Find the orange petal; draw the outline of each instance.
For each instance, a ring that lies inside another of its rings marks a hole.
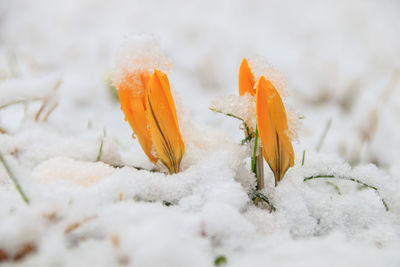
[[[258,82],[256,90],[257,112],[257,124],[259,133],[263,146],[264,156],[266,160],[273,172],[275,177],[275,186],[280,181],[281,181],[288,168],[294,166],[294,151],[290,139],[287,134],[288,129],[286,112],[281,97],[271,82],[267,80],[262,76]]]
[[[248,92],[251,95],[255,95],[256,91],[254,87],[255,83],[255,78],[250,68],[246,59],[247,58],[244,58],[240,66],[239,73],[239,95],[241,96]],[[245,129],[245,136],[251,135],[253,136],[255,131],[251,128],[249,128],[249,132],[248,133]],[[250,125],[249,121],[246,121],[247,125]]]
[[[160,71],[156,70],[155,71],[148,84],[147,91],[147,112],[149,127],[156,152],[160,160],[168,169],[170,173],[175,173],[179,172],[181,159],[182,159],[185,149],[184,143],[181,136],[177,119],[175,107],[170,90],[169,82],[167,76]]]
[[[252,95],[255,95],[256,91],[254,88],[255,82],[255,78],[250,68],[246,59],[247,58],[244,58],[240,66],[239,73],[239,95],[241,96],[248,92]]]
[[[136,75],[131,74],[127,75],[125,80],[117,85],[118,89],[118,93],[122,110],[124,114],[126,119],[137,137],[140,144],[143,150],[148,157],[151,162],[155,163],[158,160],[151,154],[152,150],[153,144],[148,126],[148,123],[146,113],[146,94],[145,85],[149,77],[143,74]],[[136,79],[135,82],[131,79]],[[139,75],[139,79],[137,79]]]

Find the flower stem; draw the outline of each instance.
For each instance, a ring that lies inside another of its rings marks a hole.
[[[258,142],[258,138],[259,136],[258,131],[258,127],[256,127],[255,141],[254,146],[252,160],[252,171],[257,179],[257,162],[256,158],[257,156]]]
[[[25,203],[28,205],[29,205],[29,201],[30,202],[28,198],[25,194],[20,185],[18,181],[15,177],[10,168],[6,162],[2,153],[0,151],[0,160],[4,167],[9,177],[13,183],[16,189]]]
[[[377,187],[370,185],[357,179],[351,177],[339,176],[323,174],[319,174],[321,175],[315,175],[304,178],[304,181],[306,181],[314,179],[327,179],[331,178],[336,179],[340,179],[354,182],[362,185],[368,188],[375,190],[375,191],[381,199],[382,203],[384,206],[386,211],[389,211],[389,207],[383,197],[382,198]]]
[[[263,152],[262,146],[260,143],[258,155],[256,158],[257,164],[256,170],[257,168],[257,188],[258,190],[262,190],[264,187],[264,177]]]

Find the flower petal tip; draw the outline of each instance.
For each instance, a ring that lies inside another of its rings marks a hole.
[[[239,95],[241,96],[247,93],[251,95],[255,95],[256,92],[254,87],[255,83],[255,78],[251,70],[247,60],[248,59],[244,58],[240,66],[239,73]]]

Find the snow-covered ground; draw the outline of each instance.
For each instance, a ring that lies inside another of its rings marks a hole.
[[[0,6],[0,150],[9,168],[20,183],[30,202],[27,206],[16,190],[5,169],[0,167],[0,265],[12,266],[214,266],[216,259],[225,258],[227,266],[400,266],[400,54],[400,3],[394,0],[278,1],[239,0],[225,1],[115,1],[97,0],[43,1],[1,0]],[[250,147],[240,145],[243,133],[237,120],[213,112],[208,109],[215,97],[237,94],[238,69],[242,58],[259,54],[267,58],[287,79],[287,104],[304,117],[295,150],[295,166],[288,171],[283,181],[275,188],[273,175],[265,162],[265,193],[277,208],[275,212],[254,205],[248,195],[255,182],[249,166]],[[164,53],[173,65],[169,74],[186,149],[180,174],[172,175],[148,171],[153,167],[141,149],[122,113],[109,84],[117,49],[128,35],[148,33],[158,36]],[[375,188],[362,187],[353,181],[326,178],[303,180],[312,175],[332,175],[360,180]],[[115,168],[110,165],[139,166],[144,171],[129,167]],[[326,129],[326,139],[319,144]],[[44,102],[43,111],[37,114]]]

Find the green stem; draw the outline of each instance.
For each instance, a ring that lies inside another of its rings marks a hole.
[[[251,141],[255,134],[251,132],[250,133],[250,129],[247,124],[243,121],[243,124],[246,132],[246,136],[241,142],[242,145]]]
[[[102,136],[99,150],[96,160],[96,162],[100,161],[102,153],[103,147],[104,139]],[[106,137],[106,130],[107,129],[103,128],[103,136]]]
[[[99,150],[96,160],[96,162],[100,161],[102,153],[103,147],[103,139],[102,137]]]
[[[300,165],[304,166],[305,160],[305,156],[306,150],[304,150],[303,153],[302,160],[302,164]]]
[[[23,191],[18,181],[15,177],[10,168],[6,162],[4,158],[2,153],[0,151],[0,160],[4,167],[9,177],[13,183],[16,189],[22,198],[25,203],[29,205],[29,201],[30,202],[28,198]]]
[[[330,175],[320,174],[322,175],[317,175],[311,176],[304,178],[304,181],[307,181],[313,179],[327,179],[331,178],[336,179],[340,179],[355,182],[364,186],[371,189],[375,190],[375,191],[381,199],[382,202],[387,212],[388,210],[389,212],[389,207],[383,197],[382,198],[377,187],[370,185],[357,179],[351,177],[339,176]]]

